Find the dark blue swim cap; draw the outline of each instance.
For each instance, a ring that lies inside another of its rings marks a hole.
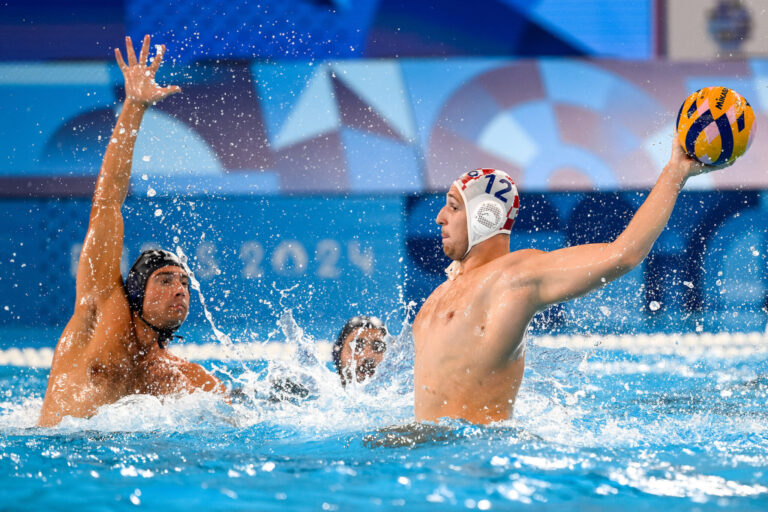
[[[376,317],[361,315],[349,319],[342,329],[337,338],[332,349],[332,356],[334,365],[338,373],[341,375],[341,354],[345,340],[353,331],[358,330],[374,329],[379,330],[385,337],[388,333],[382,321]]]

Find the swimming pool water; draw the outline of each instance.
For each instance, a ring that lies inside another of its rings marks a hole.
[[[763,353],[734,358],[651,354],[637,355],[622,351],[551,349],[534,345],[528,351],[526,376],[512,421],[484,427],[454,421],[435,426],[385,428],[412,422],[412,379],[406,358],[382,370],[372,382],[343,391],[335,375],[307,352],[287,362],[208,362],[204,365],[244,390],[230,404],[205,394],[165,399],[137,395],[103,408],[93,419],[67,419],[55,429],[34,428],[47,379],[47,369],[0,367],[0,505],[3,510],[75,509],[83,511],[139,508],[168,511],[204,506],[207,510],[494,510],[563,508],[585,510],[768,510],[768,359]],[[311,391],[307,398],[275,401],[268,381],[283,376],[302,383]]]

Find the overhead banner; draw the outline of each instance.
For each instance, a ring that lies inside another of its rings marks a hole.
[[[183,91],[154,106],[145,117],[136,143],[132,188],[135,194],[146,195],[150,179],[157,194],[262,194],[414,193],[445,190],[462,172],[481,167],[506,170],[522,192],[648,189],[670,156],[675,119],[686,96],[703,87],[717,85],[735,89],[749,101],[757,115],[757,141],[732,169],[692,179],[689,186],[701,189],[768,188],[768,144],[760,143],[760,126],[768,122],[768,61],[755,59],[709,63],[639,62],[552,58],[528,60],[486,59],[411,59],[257,63],[239,62],[190,66],[168,66],[158,78],[159,83],[180,85]],[[0,196],[90,195],[123,96],[121,72],[110,63],[42,64],[0,64]]]

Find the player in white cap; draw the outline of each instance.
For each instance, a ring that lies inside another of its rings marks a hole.
[[[509,418],[523,377],[526,329],[533,315],[550,305],[583,295],[625,274],[640,264],[667,223],[679,192],[689,177],[723,167],[704,166],[687,156],[679,144],[674,144],[672,155],[646,200],[622,234],[614,242],[570,247],[551,252],[531,249],[509,252],[509,234],[518,211],[519,201],[515,183],[505,172],[491,169],[479,169],[466,173],[453,183],[436,221],[441,227],[443,251],[453,262],[447,269],[448,279],[429,296],[414,320],[415,362],[415,419],[432,421],[446,417],[463,419],[477,423],[487,423]]]

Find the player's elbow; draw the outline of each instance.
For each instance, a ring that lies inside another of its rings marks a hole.
[[[623,275],[629,272],[641,264],[647,255],[649,253],[636,247],[628,247],[624,246],[617,249],[617,262],[616,266],[618,271]]]

